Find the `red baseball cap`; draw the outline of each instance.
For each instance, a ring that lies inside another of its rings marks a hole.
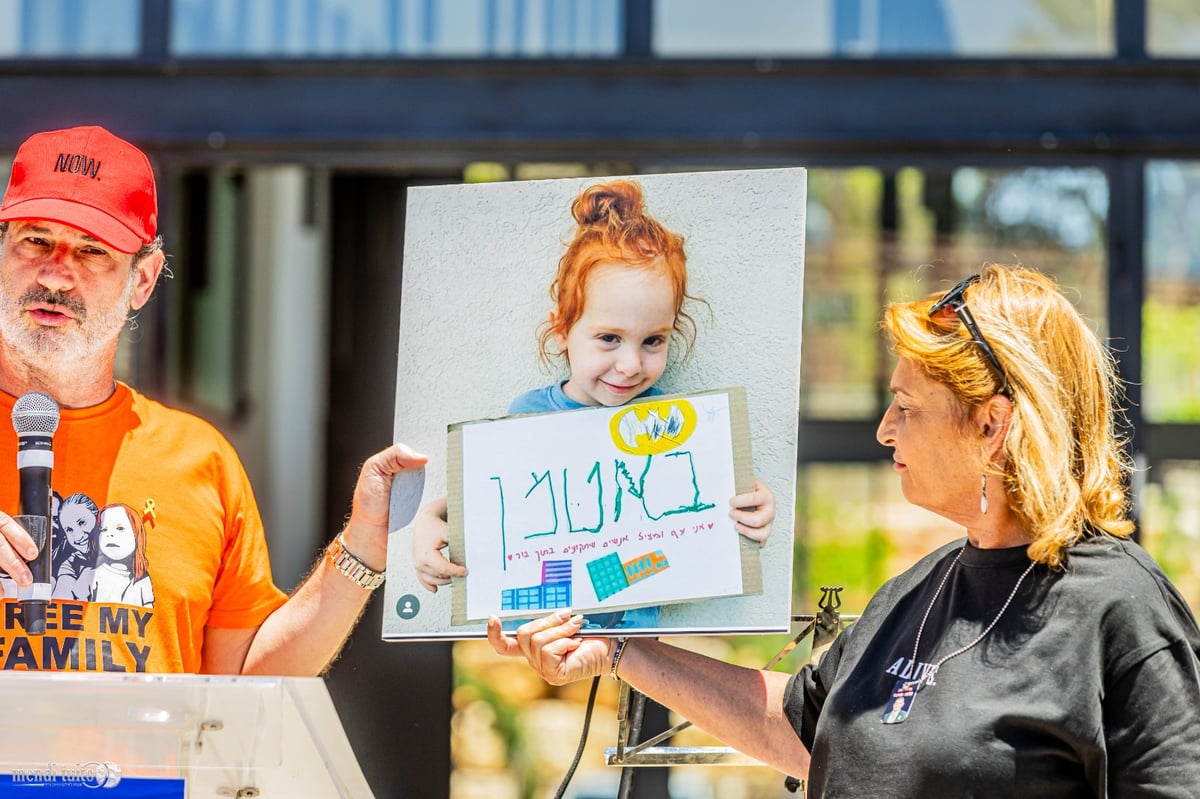
[[[0,221],[23,219],[55,221],[76,228],[122,252],[133,253],[155,240],[157,227],[157,204],[155,180],[148,157],[135,146],[99,126],[85,126],[34,134],[20,146],[13,161],[10,179],[0,207]]]

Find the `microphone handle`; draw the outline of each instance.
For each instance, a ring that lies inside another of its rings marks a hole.
[[[38,548],[38,555],[27,561],[32,575],[32,585],[18,588],[18,597],[22,611],[22,621],[27,633],[35,635],[45,634],[45,608],[51,597],[52,583],[52,559],[50,467],[27,465],[19,468],[20,496],[20,514],[15,518],[32,537]]]
[[[51,513],[51,468],[47,466],[27,466],[20,466],[18,470],[20,487],[19,491],[20,513],[24,515],[41,516],[49,517]]]

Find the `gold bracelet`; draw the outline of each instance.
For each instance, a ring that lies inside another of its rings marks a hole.
[[[386,574],[370,568],[359,558],[345,547],[341,533],[339,533],[326,551],[327,556],[332,566],[340,573],[356,585],[364,589],[372,591],[380,586],[385,580]]]
[[[622,637],[616,639],[617,641],[611,664],[609,676],[615,680],[619,680],[617,672],[619,663],[624,652],[626,644],[629,639]]]

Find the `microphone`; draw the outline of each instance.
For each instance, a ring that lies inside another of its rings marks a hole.
[[[18,587],[18,598],[22,611],[22,622],[27,634],[40,635],[45,633],[46,606],[51,597],[52,565],[51,473],[53,466],[52,438],[59,424],[60,413],[57,403],[49,396],[41,392],[29,392],[16,399],[12,413],[13,426],[18,438],[17,464],[20,486],[19,516],[14,517],[30,534],[38,548],[38,555],[28,562],[33,579],[31,586]]]

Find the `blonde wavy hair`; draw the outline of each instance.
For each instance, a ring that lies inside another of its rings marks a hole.
[[[1127,484],[1132,465],[1117,426],[1123,393],[1112,355],[1051,277],[1024,266],[989,264],[965,291],[966,304],[1007,375],[1012,414],[1004,443],[1005,464],[993,472],[1004,480],[1008,505],[1035,536],[1027,551],[1031,559],[1056,569],[1064,567],[1068,547],[1088,537],[1106,534],[1123,538],[1132,535]],[[929,316],[932,306],[942,295],[941,291],[915,302],[889,304],[881,323],[895,355],[910,360],[933,379],[947,386],[969,413],[1002,390],[1001,380],[956,315]]]

